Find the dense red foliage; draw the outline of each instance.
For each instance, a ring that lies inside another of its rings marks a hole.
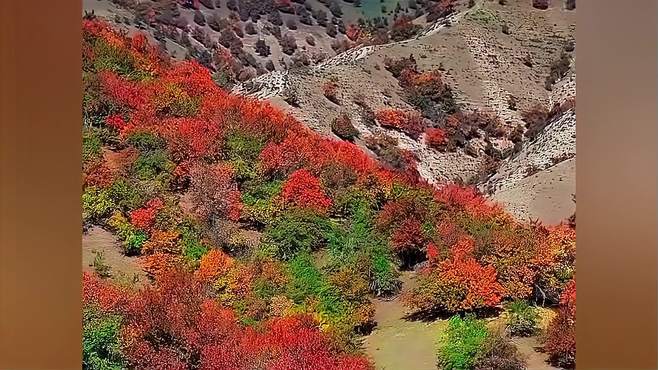
[[[130,212],[130,223],[137,228],[146,231],[150,231],[153,226],[156,217],[158,212],[162,209],[164,204],[162,200],[158,198],[150,200],[146,203],[144,207]]]
[[[444,147],[446,143],[447,136],[444,130],[439,128],[428,128],[425,133],[425,141],[427,145],[433,148],[439,149]]]
[[[86,186],[95,186],[103,188],[109,186],[115,179],[115,173],[104,163],[95,166],[91,169],[87,171],[88,173],[85,177],[84,181]]]
[[[567,285],[562,294],[560,299],[560,303],[567,311],[569,315],[575,318],[576,310],[576,283],[574,278]]]
[[[425,245],[425,238],[423,237],[422,226],[420,221],[416,219],[407,219],[402,221],[401,221],[399,226],[393,233],[391,239],[393,249],[397,251],[403,251],[423,248]]]
[[[472,257],[473,247],[473,240],[464,238],[452,247],[452,257],[440,263],[438,267],[439,273],[439,279],[447,285],[459,290],[463,289],[467,292],[459,304],[459,309],[464,310],[469,310],[482,307],[489,307],[497,305],[501,300],[503,293],[503,288],[498,282],[496,276],[496,271],[492,265],[483,266]]]
[[[284,204],[304,209],[312,210],[321,213],[326,213],[332,204],[331,199],[327,197],[322,188],[319,180],[305,169],[294,171],[284,184],[281,193]]]
[[[547,330],[546,341],[544,348],[550,356],[549,358],[551,362],[559,366],[567,368],[575,368],[576,346],[576,287],[575,280],[571,280],[562,294],[560,301],[560,309],[557,316],[551,322]]]
[[[127,125],[127,124],[123,118],[119,115],[111,115],[106,118],[106,124],[111,127],[118,131],[122,131]]]
[[[360,356],[337,355],[328,338],[319,331],[316,323],[310,316],[300,315],[274,319],[265,323],[261,330],[242,327],[234,312],[207,298],[207,284],[180,270],[169,270],[159,276],[155,285],[136,292],[121,291],[89,274],[83,274],[83,302],[86,306],[95,305],[103,312],[121,314],[124,318],[122,333],[123,353],[131,368],[166,369],[244,369],[248,368],[279,369],[317,368],[341,370],[371,369],[368,359]]]
[[[376,118],[382,127],[395,128],[407,134],[412,138],[417,139],[425,129],[425,123],[422,117],[418,112],[412,111],[405,111],[394,109],[386,109],[376,113]]]
[[[509,216],[505,214],[499,205],[489,202],[473,187],[463,187],[453,184],[441,187],[440,191],[435,192],[435,198],[438,202],[455,211],[463,210],[472,217],[481,219],[486,218],[498,218],[512,220]]]
[[[451,312],[465,311],[497,306],[503,297],[504,290],[498,281],[495,268],[490,265],[483,265],[473,257],[474,244],[473,240],[467,237],[462,237],[458,242],[450,247],[450,257],[437,263],[440,253],[438,248],[431,243],[427,250],[430,260],[430,264],[422,273],[419,287],[411,294],[406,296],[407,302],[418,310],[441,310]]]

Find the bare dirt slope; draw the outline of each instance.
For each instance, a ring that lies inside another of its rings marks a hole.
[[[493,199],[501,203],[513,214],[522,220],[537,219],[547,224],[557,224],[575,213],[576,175],[576,111],[572,109],[556,117],[534,140],[527,142],[521,151],[503,163],[496,174],[481,187],[491,194]],[[575,83],[570,81],[559,86],[551,96],[551,100],[557,102],[563,101],[575,92]]]
[[[575,178],[575,159],[570,159],[518,181],[513,187],[497,191],[492,198],[506,207],[508,211],[518,218],[525,221],[538,219],[549,225],[556,224],[571,216],[575,211],[575,203],[572,199],[576,189]]]

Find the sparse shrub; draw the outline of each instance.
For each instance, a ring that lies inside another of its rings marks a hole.
[[[550,0],[532,0],[532,6],[538,9],[544,10],[549,8]]]
[[[288,55],[292,55],[295,51],[297,47],[296,41],[293,35],[286,33],[288,34],[283,35],[279,42],[281,46],[283,52]]]
[[[508,105],[508,109],[515,111],[517,110],[518,98],[512,95],[509,95],[507,101]]]
[[[412,18],[407,16],[400,16],[394,23],[391,29],[391,34],[390,36],[393,41],[400,41],[412,38],[420,31],[422,27],[418,25],[412,23]]]
[[[360,105],[360,118],[362,123],[369,127],[375,126],[376,122],[376,116],[374,112],[370,107],[365,104],[364,105]]]
[[[254,23],[252,22],[247,22],[245,25],[245,32],[250,35],[254,35],[258,33],[258,32]]]
[[[215,8],[215,4],[214,0],[199,0],[199,2],[207,8],[209,9],[213,9]]]
[[[516,300],[505,305],[507,316],[506,328],[511,335],[518,336],[529,336],[534,334],[539,317],[539,316],[535,309],[523,300]]]
[[[329,0],[328,7],[332,14],[336,17],[341,17],[343,13],[342,10],[342,9],[337,0]]]
[[[296,21],[292,18],[289,18],[286,22],[286,27],[290,30],[297,30],[297,25]]]
[[[298,50],[292,55],[291,59],[293,67],[297,68],[301,67],[308,66],[312,63],[308,54],[309,53],[304,52],[300,50]]]
[[[354,127],[350,118],[346,113],[342,113],[332,121],[331,128],[332,132],[342,139],[351,141],[359,135],[359,131]]]
[[[267,70],[271,72],[275,70],[275,67],[273,61],[271,59],[266,62],[265,67]],[[287,102],[289,101],[287,100],[286,100]]]
[[[311,26],[313,25],[311,14],[304,6],[297,6],[295,11],[298,16],[299,20],[300,23]]]
[[[103,278],[107,278],[111,276],[111,268],[106,262],[104,255],[104,251],[93,251],[94,255],[94,259],[92,263],[95,272],[99,277]]]
[[[315,38],[311,35],[307,35],[305,39],[306,43],[311,46],[315,46]]]
[[[403,71],[407,70],[416,71],[417,65],[416,61],[412,53],[408,58],[392,59],[385,56],[384,63],[385,67],[395,78],[399,78]]]
[[[567,10],[572,10],[576,8],[576,0],[566,0],[565,2],[565,6]]]
[[[276,26],[280,26],[283,25],[283,20],[279,11],[275,9],[270,12],[267,19],[271,23]]]
[[[327,26],[327,15],[325,11],[323,10],[319,10],[315,12],[314,11],[313,15],[319,25],[324,27]]]
[[[258,39],[255,45],[255,47],[256,53],[262,57],[266,57],[270,55],[270,48],[263,39]]]
[[[473,366],[474,370],[526,370],[526,365],[514,344],[510,342],[509,338],[505,336],[500,332],[494,329],[489,331],[485,340],[482,344],[475,358]]]
[[[201,26],[205,26],[206,24],[206,19],[202,12],[200,10],[196,10],[194,14],[194,22],[199,25]]]
[[[575,44],[574,40],[569,40],[565,45],[565,51],[568,52],[573,52],[575,49]]]
[[[547,90],[552,90],[552,85],[562,78],[566,76],[570,68],[570,57],[566,52],[562,52],[559,58],[551,64],[550,69],[550,73],[546,80],[546,85]]]
[[[332,41],[331,44],[332,49],[338,54],[343,52],[349,50],[352,46],[350,42],[347,38],[342,37],[340,38]]]
[[[549,122],[549,111],[543,106],[539,104],[533,105],[533,107],[526,111],[522,112],[522,118],[526,125],[527,130],[525,134],[528,138],[533,139],[544,129]]]
[[[427,22],[433,22],[439,19],[447,16],[454,12],[457,1],[455,0],[439,0],[438,2],[434,2],[428,3],[428,7]]]
[[[376,153],[385,164],[396,169],[404,169],[408,167],[410,163],[409,162],[408,157],[404,151],[397,146],[399,142],[395,138],[382,134],[376,134],[371,136],[366,137],[365,141],[366,147]]]
[[[322,86],[323,95],[329,100],[334,103],[340,105],[337,95],[338,86],[335,82],[329,81],[325,83]]]
[[[532,57],[530,54],[526,54],[522,61],[524,62],[522,63],[528,67],[532,68],[533,66],[533,62]]]
[[[239,38],[243,38],[244,36],[244,32],[240,24],[234,24],[233,27],[233,29],[236,34]]]
[[[355,42],[361,38],[363,32],[361,28],[357,25],[353,24],[350,24],[347,29],[345,33],[349,40],[353,41]]]
[[[514,143],[516,145],[522,143],[524,132],[523,126],[521,125],[517,125],[512,131],[508,137],[508,139]]]
[[[335,38],[337,34],[336,26],[331,23],[327,23],[326,27],[325,28],[327,35],[328,35],[333,38]]]
[[[285,92],[284,101],[294,107],[299,107],[299,98],[298,89],[292,86],[285,90]]]

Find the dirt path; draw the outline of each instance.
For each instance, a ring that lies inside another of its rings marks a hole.
[[[526,362],[527,370],[560,370],[559,368],[551,366],[546,362],[548,359],[548,355],[540,352],[535,349],[541,345],[537,337],[528,337],[526,338],[513,338],[512,342],[516,345],[519,352]]]
[[[436,370],[436,342],[442,329],[447,325],[446,321],[439,320],[429,323],[418,321],[408,321],[404,319],[405,310],[399,296],[392,300],[388,301],[377,299],[374,303],[376,311],[375,318],[378,324],[373,333],[364,338],[364,345],[367,354],[373,358],[377,370],[396,370],[400,369],[419,370]],[[404,291],[411,289],[413,285],[415,272],[404,272],[402,278]]]
[[[97,253],[103,253],[104,263],[111,268],[110,273],[112,278],[115,279],[125,276],[130,278],[136,274],[140,283],[146,282],[147,278],[144,272],[139,265],[137,257],[128,257],[122,254],[120,245],[115,236],[110,232],[99,227],[95,226],[82,235],[82,270],[92,272],[94,271],[93,263]]]

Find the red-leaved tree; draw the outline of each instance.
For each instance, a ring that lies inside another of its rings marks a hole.
[[[294,171],[283,186],[281,196],[285,205],[303,209],[307,209],[321,213],[326,213],[332,204],[331,199],[327,196],[323,190],[319,180],[305,169]]]

